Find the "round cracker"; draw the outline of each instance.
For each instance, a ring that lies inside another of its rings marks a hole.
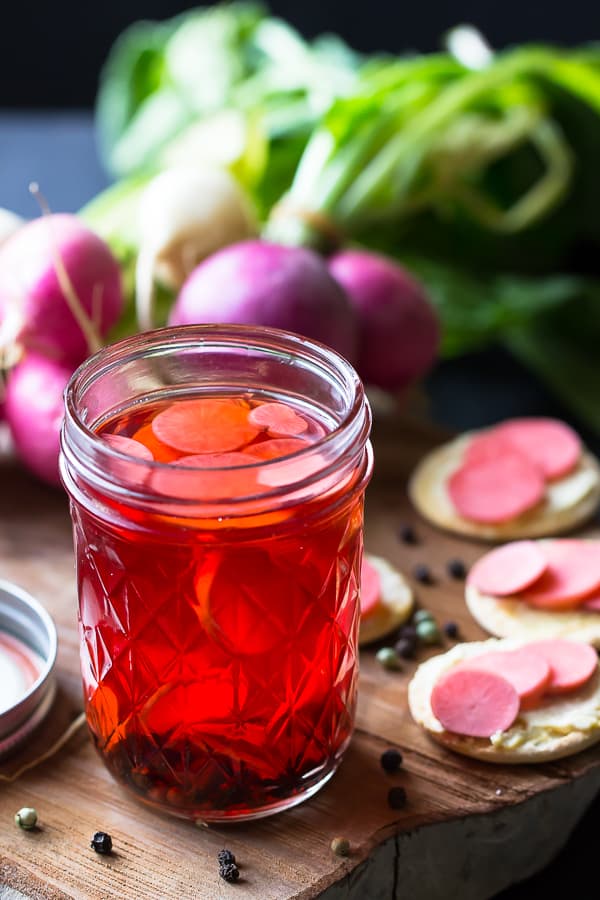
[[[414,597],[412,589],[402,574],[384,558],[370,554],[365,554],[368,560],[378,573],[380,578],[380,598],[379,602],[369,615],[360,621],[359,636],[359,646],[365,645],[381,639],[401,626],[411,615],[414,604]]]
[[[600,664],[595,674],[583,688],[569,694],[550,696],[532,710],[521,710],[515,724],[502,735],[503,745],[486,738],[471,738],[446,731],[433,714],[430,701],[432,690],[439,677],[464,660],[491,651],[513,650],[526,644],[528,640],[518,639],[492,640],[458,644],[446,653],[436,655],[419,666],[408,687],[408,704],[413,719],[424,728],[433,740],[461,754],[491,763],[540,763],[572,755],[600,741]],[[554,718],[555,728],[548,727]],[[566,722],[571,723],[567,730]]]
[[[555,611],[539,609],[531,606],[522,600],[509,597],[497,597],[480,592],[473,584],[467,584],[465,594],[466,604],[472,616],[483,629],[499,638],[520,638],[524,640],[533,640],[545,638],[565,638],[587,642],[600,649],[600,612],[588,611],[581,607],[573,610]]]
[[[409,497],[420,514],[434,525],[452,532],[487,541],[498,541],[548,536],[567,532],[586,522],[595,512],[600,501],[600,463],[590,452],[584,451],[577,467],[568,475],[546,485],[546,497],[540,504],[522,515],[504,523],[486,524],[471,521],[458,515],[445,487],[449,476],[461,465],[465,449],[475,433],[471,432],[435,449],[425,456],[413,473],[408,485]]]

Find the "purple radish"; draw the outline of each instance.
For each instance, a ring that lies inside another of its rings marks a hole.
[[[312,250],[278,245],[258,240],[250,240],[233,244],[217,252],[199,264],[184,283],[169,318],[169,325],[208,323],[228,323],[270,326],[297,333],[327,344],[351,361],[355,360],[357,341],[357,325],[355,313],[345,293],[329,273],[323,259]]]
[[[8,377],[5,395],[5,415],[16,451],[27,468],[43,481],[53,485],[60,484],[58,466],[60,430],[64,414],[63,397],[64,391],[73,371],[73,367],[30,351],[11,371]]]
[[[76,365],[100,346],[101,338],[119,318],[123,307],[123,297],[119,265],[105,242],[70,214],[48,214],[25,224],[0,247],[0,349],[15,344],[45,353],[49,356]]]
[[[367,383],[388,390],[401,390],[424,375],[434,362],[439,348],[440,334],[438,319],[423,287],[405,269],[384,256],[361,250],[344,250],[329,259],[329,271],[346,291],[358,316],[360,333],[357,366],[360,376]]]

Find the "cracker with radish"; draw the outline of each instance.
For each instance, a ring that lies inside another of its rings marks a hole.
[[[402,574],[385,559],[371,554],[364,554],[361,572],[361,611],[359,637],[359,644],[364,645],[381,639],[394,631],[407,621],[413,611],[414,599],[412,590]]]
[[[409,685],[408,698],[411,715],[435,741],[459,753],[493,763],[539,763],[572,755],[600,741],[600,669],[596,650],[584,642],[560,639],[528,641],[515,639],[492,640],[459,644],[446,653],[434,656],[419,666]]]
[[[492,541],[553,535],[571,530],[594,515],[600,501],[600,466],[597,459],[584,448],[576,432],[563,422],[545,418],[509,419],[492,428],[468,433],[432,451],[419,464],[409,481],[409,496],[419,512],[433,524],[453,532]]]
[[[472,615],[485,630],[497,637],[539,638],[562,637],[585,641],[600,648],[600,540],[563,539],[549,540],[526,540],[511,542],[488,552],[473,565],[466,581],[466,603]]]

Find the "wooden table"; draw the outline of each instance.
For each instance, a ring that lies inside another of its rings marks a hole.
[[[361,900],[408,897],[412,900],[482,900],[542,867],[555,854],[600,788],[600,755],[595,748],[569,759],[536,767],[492,766],[463,758],[432,744],[412,721],[406,708],[406,687],[414,664],[406,664],[403,672],[384,672],[371,649],[361,654],[360,697],[356,732],[344,762],[331,782],[313,799],[286,813],[254,823],[225,827],[200,828],[152,813],[125,794],[106,771],[82,730],[53,759],[30,771],[15,783],[0,786],[0,886],[1,898],[110,898],[210,900],[217,898]],[[81,710],[74,573],[67,503],[62,494],[36,484],[6,456],[0,466],[0,576],[17,582],[39,597],[55,618],[60,638],[58,666],[59,696],[51,716],[19,758],[0,767],[5,774],[44,750]],[[417,521],[404,496],[405,477],[421,454],[440,437],[428,427],[390,420],[378,422],[375,435],[376,475],[368,490],[366,548],[389,558],[409,573],[417,562],[428,562],[436,577],[436,585],[417,588],[418,599],[440,618],[457,620],[466,639],[484,636],[470,618],[462,600],[463,585],[446,574],[445,561],[458,556],[468,564],[480,554],[482,547],[438,533]],[[242,880],[230,886],[218,878],[217,851],[229,846],[239,861]],[[23,833],[13,825],[13,813],[24,804],[38,809],[40,830]],[[386,776],[379,764],[380,753],[390,745],[401,748],[405,761],[398,775]],[[103,858],[89,849],[89,837],[98,828],[112,833],[115,853]],[[392,784],[405,786],[409,801],[401,812],[388,808],[387,793]],[[402,544],[396,535],[400,521],[414,522],[421,541],[413,547]],[[330,841],[338,834],[351,840],[352,855],[345,860],[330,853]]]

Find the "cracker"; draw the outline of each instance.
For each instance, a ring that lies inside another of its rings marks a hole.
[[[440,676],[465,659],[491,651],[516,649],[529,641],[520,639],[490,640],[458,644],[446,653],[436,655],[419,666],[408,687],[408,704],[413,719],[424,728],[432,739],[455,752],[484,761],[500,764],[510,763],[527,764],[541,763],[575,754],[600,741],[600,665],[595,674],[583,688],[569,694],[550,696],[542,701],[535,709],[521,711],[514,725],[501,735],[502,744],[494,743],[492,739],[466,737],[446,731],[431,710],[430,698],[434,686]]]
[[[545,638],[564,638],[584,641],[600,649],[600,612],[589,611],[582,608],[560,611],[543,610],[528,605],[525,601],[509,597],[497,597],[482,593],[473,585],[467,584],[465,594],[466,604],[472,616],[483,629],[498,638],[520,638],[524,640],[535,640]]]
[[[381,639],[394,631],[408,620],[412,612],[414,604],[414,597],[412,589],[402,574],[385,559],[371,554],[367,554],[368,559],[380,576],[380,601],[374,610],[365,618],[361,619],[359,633],[359,645],[364,645]]]
[[[595,512],[600,502],[600,463],[590,452],[584,451],[576,469],[563,478],[547,484],[545,499],[533,509],[507,522],[496,524],[485,524],[467,520],[457,514],[446,489],[448,477],[461,465],[464,452],[474,433],[470,432],[435,449],[425,456],[414,471],[408,485],[409,497],[420,514],[434,525],[452,532],[487,541],[498,541],[548,536],[568,532],[587,521]]]

